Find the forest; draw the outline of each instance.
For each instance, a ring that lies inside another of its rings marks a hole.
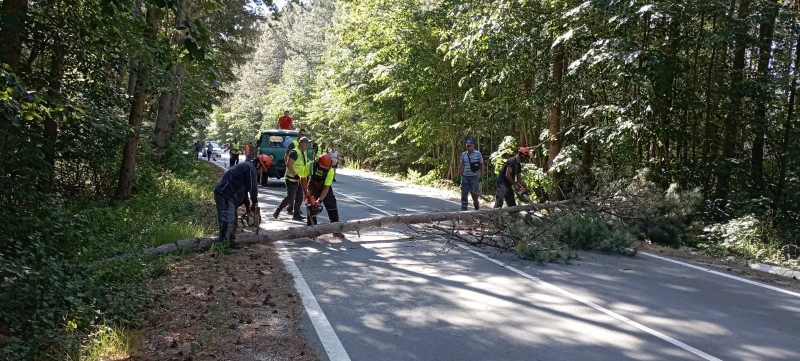
[[[245,63],[254,49],[260,24],[276,13],[272,2],[239,0],[1,0],[0,11],[0,229],[0,360],[91,359],[92,348],[115,331],[140,326],[151,299],[145,286],[148,278],[165,271],[166,260],[131,259],[107,261],[109,257],[197,235],[207,235],[216,225],[211,190],[218,177],[210,167],[193,164],[191,146],[204,119],[229,96],[220,85],[235,80],[234,67]]]
[[[535,149],[532,165],[527,163],[525,175],[540,201],[594,197],[611,197],[636,184],[648,184],[660,198],[632,202],[652,206],[659,214],[682,213],[677,225],[643,225],[667,232],[660,243],[696,246],[704,241],[720,251],[781,262],[797,258],[800,171],[796,123],[797,68],[800,63],[798,8],[797,2],[757,1],[504,1],[320,1],[310,6],[294,5],[286,10],[280,20],[263,30],[253,58],[238,69],[237,96],[213,112],[210,134],[247,136],[261,129],[275,128],[277,117],[286,109],[318,138],[335,144],[351,166],[373,169],[430,184],[446,184],[455,179],[464,140],[473,138],[490,165],[490,174],[519,145]],[[682,194],[679,210],[664,206],[663,198]],[[494,175],[484,178],[482,186],[486,194],[493,195]]]
[[[715,254],[796,266],[800,251],[800,141],[797,136],[797,71],[800,67],[800,4],[773,0],[556,1],[508,0],[318,0],[281,2],[245,0],[0,0],[0,105],[0,276],[0,359],[31,359],[54,353],[80,355],[85,352],[85,340],[108,324],[136,327],[138,313],[148,305],[144,280],[164,266],[134,259],[108,264],[100,260],[132,250],[207,233],[213,219],[198,223],[196,209],[209,206],[210,198],[190,183],[214,181],[209,169],[187,163],[194,140],[252,140],[260,130],[276,128],[278,116],[287,110],[320,141],[335,143],[347,166],[371,169],[428,184],[447,185],[454,181],[465,139],[473,139],[490,166],[481,188],[491,196],[498,167],[519,145],[533,148],[534,155],[524,174],[539,202],[569,199],[605,202],[605,208],[638,225],[641,237],[664,245],[702,247]],[[152,215],[149,197],[160,197],[159,216]],[[197,230],[178,227],[191,219]]]

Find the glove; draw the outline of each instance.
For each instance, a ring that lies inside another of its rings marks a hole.
[[[479,178],[479,182],[483,180],[483,175],[480,175]]]
[[[461,177],[459,174],[456,178],[456,183],[461,183]]]

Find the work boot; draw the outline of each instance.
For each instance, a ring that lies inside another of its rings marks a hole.
[[[294,208],[289,207],[291,208],[287,208],[287,214],[291,214],[290,215],[294,214],[293,209]]]
[[[336,238],[342,239],[345,238],[344,234],[339,232],[334,232],[333,235]]]
[[[294,214],[292,220],[295,221],[303,221],[304,219],[304,217],[303,216],[299,214]]]
[[[282,210],[278,209],[273,213],[273,218],[277,220],[279,218],[280,212]]]

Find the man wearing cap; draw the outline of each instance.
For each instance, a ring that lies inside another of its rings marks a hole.
[[[478,192],[484,171],[484,161],[480,152],[474,149],[474,143],[470,138],[466,142],[466,151],[462,152],[459,167],[459,176],[461,184],[461,209],[465,212],[468,208],[468,194],[471,194],[475,211],[479,209],[479,203]]]
[[[308,198],[307,182],[309,161],[307,151],[311,141],[306,137],[299,138],[298,146],[290,150],[287,155],[285,184],[286,183],[287,194],[274,213],[273,218],[278,219],[280,212],[287,207],[292,207],[293,220],[298,221],[302,221],[301,206],[304,196]]]
[[[508,207],[516,206],[515,194],[512,188],[514,186],[520,187],[522,192],[527,192],[527,187],[521,176],[522,162],[527,161],[530,157],[530,150],[526,147],[520,148],[515,156],[506,160],[498,176],[496,184],[496,200],[493,208],[502,208],[504,200]]]
[[[297,149],[299,144],[300,139],[307,136],[306,130],[301,128],[298,132],[298,136],[289,143],[287,147],[287,150],[284,156],[284,164],[288,165],[289,161],[289,155],[293,149]],[[288,206],[287,210],[289,214],[294,214],[294,204],[290,202],[289,206]],[[287,173],[288,175],[291,168],[287,166]]]
[[[235,241],[237,224],[236,211],[243,204],[251,210],[255,210],[258,203],[257,174],[264,172],[271,164],[272,160],[266,155],[260,155],[250,162],[241,163],[228,169],[214,189],[214,197],[218,216],[219,232],[218,242],[228,241],[229,246],[236,247]]]

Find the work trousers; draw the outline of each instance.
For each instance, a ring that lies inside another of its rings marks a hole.
[[[323,205],[326,210],[331,223],[339,221],[339,217],[336,199],[332,188],[329,188],[328,192],[326,196],[322,201]],[[307,212],[307,225],[316,225],[317,221],[316,217],[311,217],[311,212],[310,208]],[[310,187],[309,192],[315,197],[320,197],[322,189],[315,189]]]
[[[227,240],[229,244],[233,243],[236,237],[237,221],[237,208],[233,200],[219,193],[215,192],[214,197],[216,204],[217,215],[218,219],[219,231],[218,241],[223,242]]]
[[[233,167],[235,165],[239,163],[239,154],[230,153],[230,158],[229,167]]]
[[[511,187],[503,183],[497,185],[496,196],[496,200],[493,208],[502,208],[504,200],[506,202],[507,206],[512,207],[516,205],[515,195]]]
[[[297,182],[285,180],[287,193],[286,196],[279,205],[278,210],[279,212],[288,206],[292,211],[293,215],[297,216],[301,215],[301,205],[303,200],[303,196],[302,187],[299,181]]]
[[[468,209],[468,195],[471,195],[473,201],[474,209],[477,210],[479,209],[479,199],[478,194],[480,183],[479,178],[480,180],[480,175],[474,175],[470,176],[461,176],[461,209],[465,211]]]

